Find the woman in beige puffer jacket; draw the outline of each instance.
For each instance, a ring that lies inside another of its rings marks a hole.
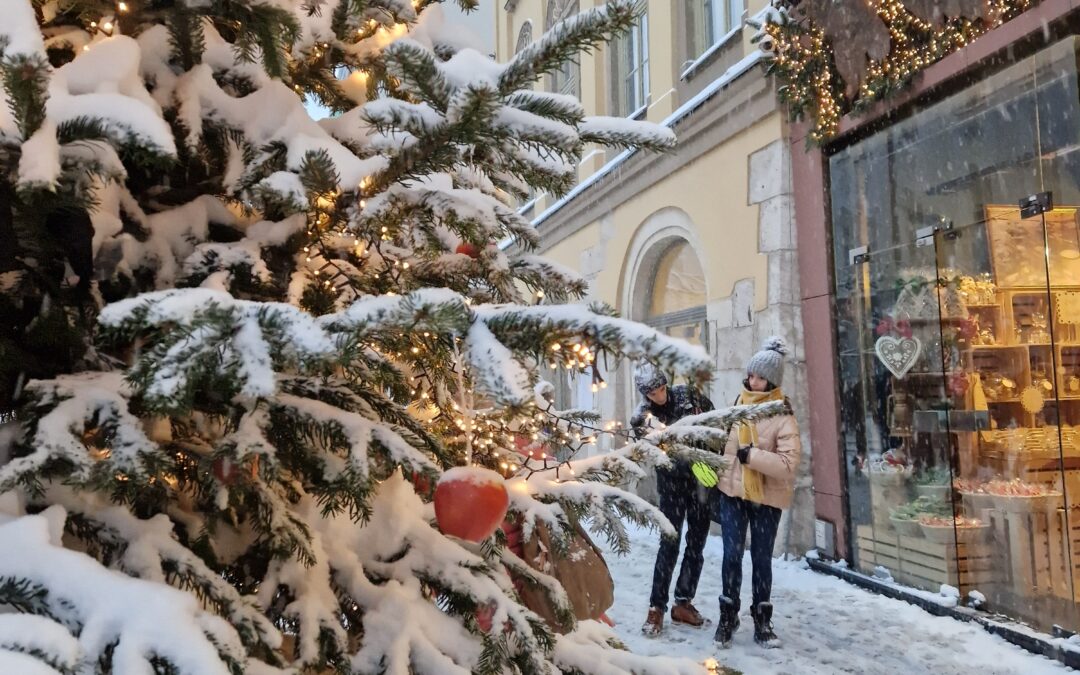
[[[723,647],[728,647],[739,624],[740,591],[747,528],[751,534],[752,586],[753,602],[751,610],[755,628],[754,641],[767,648],[779,647],[780,643],[772,627],[772,553],[782,510],[790,507],[793,495],[795,471],[799,464],[801,445],[798,426],[790,405],[781,388],[786,347],[780,337],[767,339],[762,350],[753,356],[748,364],[744,390],[737,403],[741,405],[784,401],[786,413],[733,429],[724,453],[729,462],[719,481],[713,516],[721,525],[724,545],[722,572],[723,594],[720,599],[720,619],[714,639]]]

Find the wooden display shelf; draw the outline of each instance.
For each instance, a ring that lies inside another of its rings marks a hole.
[[[942,584],[948,584],[960,589],[962,593],[975,589],[981,584],[993,582],[995,569],[992,548],[987,543],[971,544],[940,544],[918,537],[898,536],[891,530],[884,532],[869,525],[861,525],[856,527],[860,571],[872,575],[877,566],[886,567],[896,581],[933,592],[939,591]]]
[[[1065,524],[1065,514],[1063,509],[1048,513],[1005,513],[994,510],[985,510],[982,515],[988,516],[993,528],[995,542],[1007,565],[1010,584],[1017,593],[1036,597],[1043,596],[1054,596],[1072,599],[1071,589],[1075,570],[1075,562],[1068,559],[1070,548],[1067,539],[1071,535]]]

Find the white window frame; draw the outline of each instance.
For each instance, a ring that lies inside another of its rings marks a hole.
[[[580,64],[574,59],[568,61],[555,71],[549,74],[549,89],[554,93],[564,94],[580,98]],[[557,24],[579,13],[580,0],[550,0],[547,8],[545,24],[545,32],[550,30]]]
[[[631,118],[638,118],[648,109],[650,96],[649,65],[649,38],[648,13],[642,15],[640,21],[617,43],[615,75],[618,80],[616,84],[615,99],[619,114]]]
[[[736,10],[735,4],[741,5],[741,0],[703,0],[703,9],[706,19],[707,32],[705,50],[718,42],[734,28],[742,13],[741,9]]]

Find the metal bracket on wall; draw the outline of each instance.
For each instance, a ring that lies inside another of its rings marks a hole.
[[[853,266],[862,264],[868,261],[870,256],[867,246],[860,247],[849,250],[849,265]]]
[[[944,239],[953,240],[958,238],[960,234],[952,221],[943,220],[933,225],[921,228],[916,231],[916,237],[915,242],[917,247],[933,246],[934,242],[934,237],[938,232],[942,232]]]
[[[1047,191],[1031,195],[1019,200],[1019,205],[1021,218],[1025,219],[1046,213],[1053,209],[1053,201],[1052,192]]]

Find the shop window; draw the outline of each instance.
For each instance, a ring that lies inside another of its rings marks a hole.
[[[549,76],[549,90],[555,93],[565,94],[580,98],[580,66],[575,58],[563,64]],[[579,0],[549,0],[545,25],[545,31],[549,30],[559,23],[577,14],[579,10]]]
[[[945,583],[984,598],[988,608],[1048,629],[1054,624],[1080,629],[1080,511],[1073,507],[1080,499],[1080,155],[1080,88],[1077,81],[1077,39],[1072,38],[996,73],[828,157],[835,279],[839,393],[854,563],[866,573],[885,567],[897,581],[936,592]],[[1018,206],[1026,196],[1052,193],[1054,205],[1024,209]]]
[[[635,117],[643,115],[648,104],[649,88],[648,19],[646,13],[629,32],[615,40],[612,46],[612,82],[613,86],[612,97],[613,114],[618,116]]]
[[[702,55],[741,24],[745,7],[744,0],[684,0],[685,12],[689,42],[689,57],[693,59]]]

